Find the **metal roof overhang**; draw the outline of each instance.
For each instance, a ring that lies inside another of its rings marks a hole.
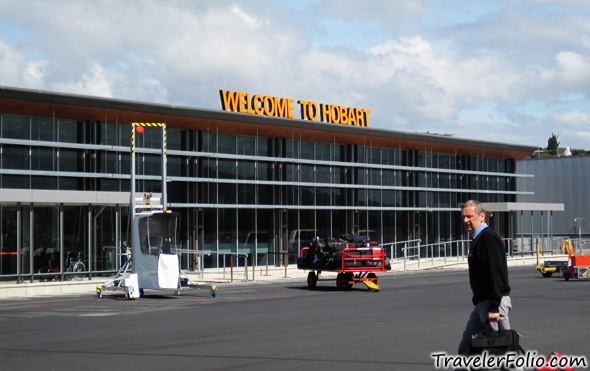
[[[521,203],[518,202],[514,203],[485,203],[484,207],[487,212],[501,212],[524,211],[564,211],[564,204],[560,203]]]
[[[164,122],[170,128],[212,131],[221,133],[283,138],[310,141],[346,144],[351,144],[387,148],[408,149],[460,155],[466,154],[479,156],[512,159],[523,159],[530,155],[538,147],[489,142],[428,134],[423,134],[335,124],[297,119],[287,119],[230,112],[151,103],[32,90],[0,86],[0,106],[2,112],[14,114],[96,121],[124,124],[135,122]]]

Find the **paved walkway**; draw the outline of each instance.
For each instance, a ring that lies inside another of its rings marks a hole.
[[[256,267],[254,271],[250,266],[246,275],[245,267],[239,267],[220,269],[206,269],[204,273],[194,272],[185,272],[190,279],[197,284],[216,284],[218,291],[222,289],[223,285],[230,284],[253,284],[268,281],[280,281],[284,280],[301,281],[305,285],[308,270],[298,270],[295,264],[287,267]],[[95,294],[97,286],[110,280],[110,277],[93,277],[90,281],[87,277],[80,281],[73,280],[62,282],[57,281],[45,282],[36,281],[31,283],[27,277],[23,283],[17,283],[9,281],[0,282],[0,299],[22,297],[76,295],[87,293]],[[446,259],[422,259],[418,261],[409,261],[405,263],[401,261],[392,262],[392,267],[391,271],[380,273],[381,276],[398,274],[411,271],[439,269],[466,269],[467,265],[466,259],[448,258]],[[516,257],[508,259],[509,266],[530,266],[533,271],[537,263],[536,257]],[[567,255],[553,255],[549,257],[542,257],[541,262],[548,258],[552,260],[567,260]],[[323,279],[336,278],[336,272],[321,272]]]

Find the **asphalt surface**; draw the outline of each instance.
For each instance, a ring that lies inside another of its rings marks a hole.
[[[380,292],[369,291],[363,284],[356,284],[351,290],[337,291],[334,281],[319,281],[317,290],[308,290],[305,280],[267,281],[244,284],[228,284],[220,287],[214,299],[207,290],[183,291],[181,295],[147,290],[143,298],[127,301],[121,293],[109,293],[99,300],[94,293],[76,295],[15,298],[0,300],[0,369],[5,370],[272,370],[434,370],[433,352],[454,354],[471,307],[466,270],[437,270],[398,273],[379,277]],[[590,356],[588,343],[590,300],[590,280],[564,280],[560,278],[544,278],[531,267],[512,267],[510,271],[513,306],[511,325],[523,335],[521,342],[525,349],[544,355],[554,351],[569,355]]]

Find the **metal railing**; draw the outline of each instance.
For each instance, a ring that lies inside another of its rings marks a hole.
[[[564,241],[568,240],[571,241],[577,254],[582,254],[584,250],[590,248],[590,239],[572,238],[569,236],[555,236],[530,235],[526,236],[521,236],[510,239],[511,247],[511,255],[517,255],[521,256],[528,255],[535,255],[538,249],[541,254],[562,254],[561,247]]]
[[[227,256],[229,256],[230,281],[233,282],[234,278],[234,267],[238,268],[240,258],[244,258],[244,263],[243,265],[244,269],[243,280],[248,282],[248,265],[247,261],[248,257],[248,253],[222,252],[217,252],[202,250],[179,249],[175,249],[174,252],[178,254],[186,254],[190,257],[192,255],[196,257],[196,263],[193,272],[200,274],[201,280],[204,276],[205,271],[204,266],[204,256],[216,255],[218,259],[220,256],[222,260],[223,278],[225,281],[226,277],[226,267]],[[235,258],[235,266],[234,263],[234,256]]]
[[[440,242],[428,244],[423,244],[419,238],[418,239],[403,241],[381,244],[388,253],[390,259],[398,261],[403,260],[404,266],[404,270],[408,269],[408,265],[415,265],[419,267],[428,261],[432,267],[436,264],[446,264],[452,261],[459,262],[464,260],[468,251],[470,241],[466,240],[460,240]]]
[[[409,240],[382,244],[388,256],[392,261],[403,262],[404,271],[410,267],[433,266],[439,266],[447,264],[453,264],[466,261],[471,240],[459,240],[431,243],[433,244],[422,244],[420,239]],[[571,241],[577,254],[582,254],[590,248],[590,239],[570,239],[566,236],[564,237],[542,238],[541,237],[524,239],[522,238],[502,238],[505,247],[506,255],[511,257],[516,256],[535,255],[538,247],[540,255],[564,254],[560,249],[561,244],[566,240]]]
[[[265,265],[260,265],[256,264],[256,259],[252,259],[251,263],[247,260],[254,255],[246,253],[226,252],[218,252],[198,250],[176,249],[176,253],[192,255],[196,255],[197,260],[196,267],[193,271],[199,274],[203,279],[205,271],[203,259],[204,256],[216,256],[212,259],[217,259],[221,258],[222,263],[221,267],[223,276],[222,279],[226,280],[226,269],[229,269],[230,281],[233,282],[234,278],[234,268],[244,268],[243,279],[245,282],[256,279],[256,269],[264,267],[266,271],[265,275],[269,275],[270,256],[279,256],[275,263],[284,266],[285,276],[287,278],[288,260],[289,253],[285,252],[267,252],[257,255],[264,255]],[[250,269],[252,273],[252,278],[248,277]],[[259,274],[263,275],[262,269]],[[229,256],[229,262],[227,258]],[[226,265],[229,263],[229,267]]]

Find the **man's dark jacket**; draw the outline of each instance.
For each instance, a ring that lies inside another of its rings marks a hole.
[[[510,290],[507,265],[503,242],[494,230],[486,226],[471,243],[468,259],[470,284],[473,294],[472,301],[474,305],[482,301],[490,300],[489,308],[489,312],[495,313],[499,312],[499,308],[502,297],[510,295]]]

